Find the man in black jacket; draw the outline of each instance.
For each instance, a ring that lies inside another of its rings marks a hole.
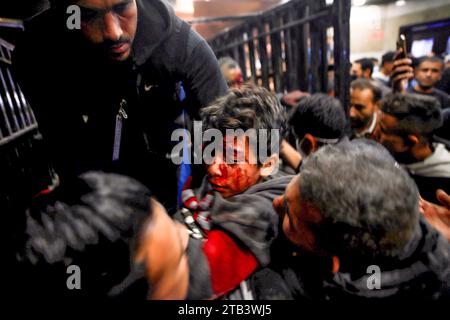
[[[176,200],[176,167],[169,158],[171,132],[176,127],[175,120],[185,109],[192,118],[198,117],[198,110],[226,91],[226,86],[213,53],[204,40],[183,21],[176,17],[171,7],[165,1],[133,0],[61,0],[52,2],[52,7],[27,23],[25,36],[15,49],[13,62],[20,83],[35,112],[57,172],[65,183],[87,170],[101,170],[121,173],[133,176],[155,191],[155,195],[168,207],[172,207]],[[67,26],[70,15],[66,13],[68,6],[76,4],[81,10],[81,30],[70,30]]]
[[[8,277],[2,282],[9,298],[18,298],[27,295],[35,298],[90,297],[152,298],[157,299],[186,297],[189,277],[186,249],[188,236],[170,218],[162,206],[155,200],[150,198],[149,190],[135,180],[121,175],[98,172],[87,172],[69,182],[59,180],[52,168],[51,161],[45,151],[42,137],[39,133],[32,113],[27,102],[22,100],[19,108],[13,108],[9,118],[0,117],[0,211],[2,215],[2,242],[8,244],[2,254],[2,265]],[[17,86],[12,81],[7,90],[12,94],[21,94],[16,91]],[[10,66],[6,60],[5,68],[8,73]]]

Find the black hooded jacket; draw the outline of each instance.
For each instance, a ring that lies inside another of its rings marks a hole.
[[[176,167],[167,156],[173,146],[170,140],[172,131],[177,128],[174,120],[185,110],[195,119],[198,115],[198,110],[226,91],[226,85],[214,55],[206,43],[187,23],[176,17],[171,6],[162,0],[137,0],[138,12],[138,25],[129,60],[121,63],[111,63],[104,58],[84,39],[80,30],[69,30],[66,25],[68,16],[65,8],[54,7],[36,16],[25,24],[26,32],[13,53],[13,66],[18,80],[35,113],[55,167],[63,183],[88,170],[100,170],[120,173],[133,176],[155,191],[155,195],[164,203],[169,206],[176,201]],[[187,98],[181,101],[183,88]],[[114,150],[117,157],[113,162]],[[125,113],[118,111],[122,108]]]
[[[247,279],[249,270],[245,264],[256,259],[258,266],[266,267],[270,260],[270,250],[271,244],[277,236],[279,220],[272,203],[275,198],[282,195],[287,185],[291,181],[292,176],[276,175],[252,186],[243,192],[228,198],[223,198],[219,192],[215,192],[213,203],[209,210],[211,221],[209,233],[205,239],[198,240],[191,236],[189,244],[190,284],[188,299],[205,299],[231,293],[239,288],[239,284]],[[210,186],[205,177],[201,188],[196,190],[196,194],[200,199],[210,190]],[[228,237],[235,245],[223,245]],[[251,253],[252,258],[240,255],[241,252]],[[216,235],[212,238],[211,234],[218,231],[223,234]],[[178,220],[183,221],[183,217],[175,215]]]
[[[351,265],[335,274],[331,274],[331,261],[325,257],[309,256],[304,254],[288,252],[289,245],[281,240],[275,248],[286,248],[286,250],[278,250],[272,258],[272,266],[262,270],[253,277],[253,289],[259,299],[291,299],[311,301],[349,302],[364,303],[389,303],[428,300],[450,300],[450,245],[447,240],[422,219],[415,238],[402,256],[375,262],[362,262],[356,259],[351,259]],[[380,288],[374,287],[373,269],[367,269],[371,265],[379,266],[380,273]]]
[[[8,276],[3,283],[3,287],[9,298],[29,297],[33,299],[52,298],[103,298],[108,297],[146,299],[149,289],[144,270],[133,262],[138,232],[146,220],[151,218],[150,193],[143,185],[130,178],[114,174],[108,174],[97,172],[87,172],[81,176],[69,187],[59,187],[48,194],[36,197],[24,211],[16,211],[17,219],[24,217],[26,222],[20,227],[10,226],[4,233],[9,235],[8,249],[4,252],[2,264]]]

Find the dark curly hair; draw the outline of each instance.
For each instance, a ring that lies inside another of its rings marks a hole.
[[[229,89],[225,95],[219,98],[207,107],[202,109],[200,113],[202,118],[204,130],[211,129],[218,129],[225,136],[227,128],[235,130],[240,129],[244,131],[255,128],[257,132],[262,129],[269,131],[273,129],[279,130],[279,137],[283,136],[286,129],[286,112],[279,100],[275,95],[264,88],[253,85],[245,85],[239,88]],[[279,139],[272,141],[271,134],[267,134],[267,150],[271,154],[278,150],[281,142]],[[266,159],[258,159],[263,162]]]

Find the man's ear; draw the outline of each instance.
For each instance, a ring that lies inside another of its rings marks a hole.
[[[273,154],[268,158],[266,160],[262,165],[260,171],[260,175],[263,177],[267,177],[277,172],[279,163],[279,155],[277,154]]]
[[[317,151],[318,147],[317,141],[315,137],[312,135],[308,133],[306,135],[305,133],[304,139],[300,147],[301,147],[303,152],[307,155],[308,155],[316,151]]]
[[[413,147],[419,144],[420,140],[418,136],[413,134],[409,134],[407,137],[407,144],[411,146],[412,147]]]

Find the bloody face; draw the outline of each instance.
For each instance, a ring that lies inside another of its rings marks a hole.
[[[236,68],[229,69],[225,71],[224,76],[226,80],[229,87],[235,87],[239,88],[243,83],[243,75],[241,69],[238,67]]]
[[[79,0],[75,3],[81,8],[81,30],[86,39],[92,44],[99,49],[110,59],[116,61],[123,61],[127,59],[131,52],[137,26],[137,8],[135,0]]]
[[[223,152],[216,152],[211,165],[207,165],[207,173],[209,182],[214,190],[220,192],[223,197],[226,198],[243,192],[256,183],[261,179],[260,167],[257,163],[257,159],[251,148],[247,137],[244,135],[239,137],[231,136],[225,136],[223,143],[224,148]],[[226,163],[230,160],[236,163]]]

